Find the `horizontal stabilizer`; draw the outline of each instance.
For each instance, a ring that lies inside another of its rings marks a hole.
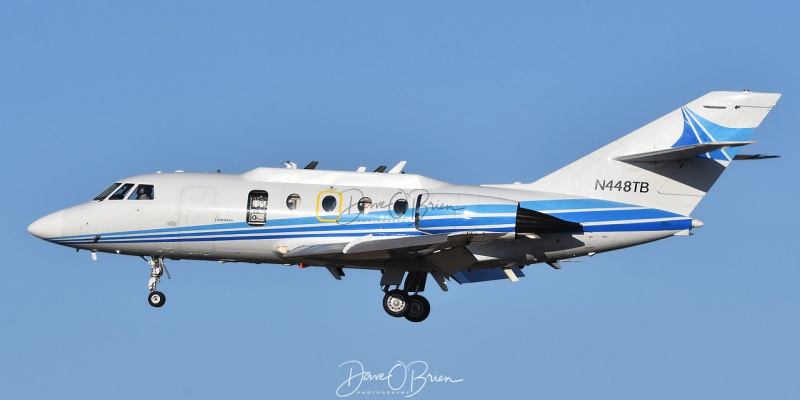
[[[758,160],[765,159],[780,158],[780,155],[772,155],[756,154],[752,155],[742,154],[737,154],[734,158],[734,160]]]
[[[508,279],[509,277],[503,268],[491,268],[493,269],[464,270],[454,273],[453,277],[459,284]],[[526,276],[518,267],[511,267],[510,269],[518,278]]]
[[[716,142],[701,143],[661,150],[616,157],[615,160],[626,162],[654,162],[677,161],[697,156],[702,154],[709,153],[726,148],[742,146],[755,143],[752,141],[720,141]]]

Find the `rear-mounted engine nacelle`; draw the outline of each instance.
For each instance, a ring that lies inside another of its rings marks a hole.
[[[415,224],[418,230],[428,233],[446,233],[470,231],[509,233],[514,233],[517,215],[518,202],[507,199],[465,194],[441,193],[428,193],[417,196],[416,204]]]

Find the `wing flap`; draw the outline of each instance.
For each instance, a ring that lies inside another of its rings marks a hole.
[[[287,252],[287,253],[282,256],[287,259],[295,258],[312,257],[330,255],[339,254],[343,254],[343,249],[349,244],[345,242],[343,243],[336,243],[320,245],[302,246],[298,247]]]
[[[469,232],[465,233],[391,237],[368,235],[357,238],[349,242],[342,242],[330,244],[302,246],[293,249],[284,254],[283,258],[287,260],[312,257],[317,258],[327,258],[338,259],[344,256],[381,251],[403,251],[410,254],[416,253],[422,256],[440,249],[465,246],[471,243],[484,243],[503,236],[502,233]]]
[[[408,249],[418,247],[427,247],[442,244],[448,242],[448,235],[444,234],[436,235],[413,236],[395,237],[376,237],[372,235],[368,235],[359,238],[349,243],[342,251],[346,254],[355,254],[376,251],[404,249]]]
[[[504,268],[494,268],[490,269],[468,270],[457,271],[452,277],[460,284],[482,282],[487,281],[509,279],[511,278]],[[510,271],[518,278],[525,277],[524,273],[517,267],[510,267]]]
[[[430,254],[424,257],[426,260],[435,266],[435,268],[447,276],[452,276],[459,271],[464,269],[474,264],[477,260],[475,256],[467,249],[463,247],[454,247],[449,249]]]

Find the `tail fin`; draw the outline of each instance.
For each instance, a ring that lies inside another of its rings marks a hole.
[[[661,209],[688,216],[734,158],[740,147],[752,143],[747,140],[780,98],[780,94],[744,92],[712,92],[617,140],[579,160],[531,184],[530,189],[603,199]]]

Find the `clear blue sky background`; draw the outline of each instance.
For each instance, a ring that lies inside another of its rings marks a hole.
[[[0,292],[0,398],[142,399],[151,397],[201,399],[331,398],[348,373],[339,364],[357,359],[374,373],[387,372],[396,362],[427,361],[432,371],[464,382],[428,385],[415,398],[614,399],[800,398],[797,247],[800,66],[798,2],[694,1],[660,2],[410,2],[362,1],[290,2],[6,2],[0,10],[0,130],[2,134],[3,288]],[[170,262],[173,278],[159,286],[169,297],[164,309],[152,309],[146,301],[149,268],[138,258],[102,254],[92,263],[89,254],[46,243],[26,233],[27,224],[46,214],[87,200],[122,177],[163,170],[243,172],[289,159],[301,164],[317,159],[323,169],[373,168],[408,159],[407,171],[462,184],[499,183],[534,180],[711,90],[779,91],[785,95],[757,132],[751,152],[783,154],[779,160],[737,163],[729,169],[693,215],[707,224],[692,237],[680,237],[563,265],[562,271],[532,265],[520,283],[501,281],[425,291],[434,308],[428,320],[418,325],[384,315],[376,271],[354,271],[339,283],[323,269],[188,261]],[[395,395],[359,395],[363,399],[402,398]]]

